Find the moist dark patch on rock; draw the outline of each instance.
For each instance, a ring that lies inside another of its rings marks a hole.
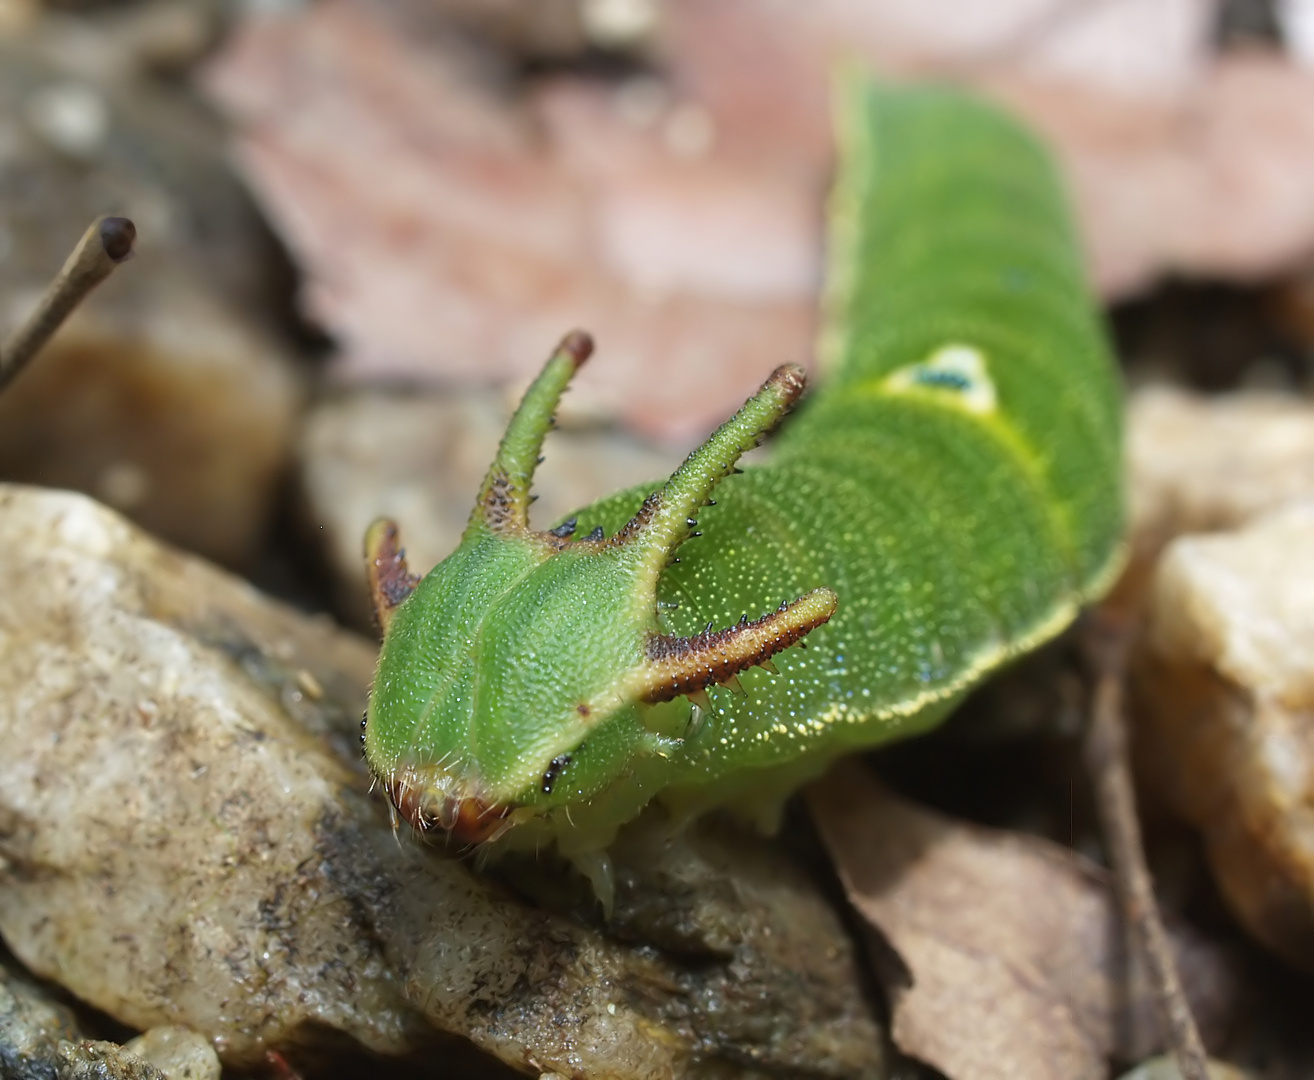
[[[0,1075],[9,1080],[166,1080],[158,1069],[113,1043],[84,1039],[70,1011],[45,995],[39,986],[14,974],[0,963]]]
[[[298,724],[313,734],[327,738],[338,758],[362,775],[366,772],[358,741],[359,720],[368,697],[359,681],[323,662],[320,656],[306,661],[299,648],[290,659],[282,659],[253,637],[239,619],[219,614],[209,614],[200,621],[180,620],[179,625],[200,642],[219,651]],[[314,694],[306,693],[307,675],[317,690]]]
[[[687,1042],[698,1069],[730,1069],[730,1074],[824,1078],[884,1076],[883,1037],[852,942],[829,901],[800,865],[784,849],[718,817],[709,818],[673,835],[659,815],[649,815],[623,830],[612,850],[617,899],[611,918],[604,923],[587,888],[572,891],[569,871],[544,856],[509,862],[498,870],[507,880],[542,904],[596,925],[599,932],[621,941],[648,965],[645,978],[626,986],[628,1005]]]

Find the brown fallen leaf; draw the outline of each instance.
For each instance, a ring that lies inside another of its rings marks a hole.
[[[839,59],[859,57],[889,76],[952,79],[995,97],[1032,124],[1050,143],[1068,180],[1094,283],[1105,297],[1120,297],[1144,290],[1167,272],[1252,280],[1300,265],[1314,247],[1314,205],[1306,196],[1314,177],[1314,110],[1292,107],[1314,94],[1314,73],[1274,50],[1212,55],[1209,38],[1218,6],[1208,0],[1108,0],[1094,5],[1048,0],[976,0],[956,6],[953,20],[917,0],[873,0],[865,4],[762,5],[751,0],[668,0],[663,6],[663,51],[675,83],[704,104],[727,140],[741,146],[775,144],[822,170],[829,150],[827,72]]]
[[[1279,54],[1259,51],[1221,56],[1202,71],[1195,87],[1175,100],[1143,102],[1058,88],[1036,80],[994,79],[984,88],[1023,115],[1049,142],[1066,172],[1097,287],[1105,296],[1118,297],[1146,290],[1159,278],[1172,273],[1254,282],[1304,265],[1314,247],[1314,205],[1307,195],[1314,178],[1314,111],[1291,106],[1314,95],[1314,71],[1304,70]]]
[[[526,379],[566,329],[584,325],[599,342],[599,354],[578,379],[571,398],[673,442],[692,442],[729,414],[776,364],[808,359],[820,273],[821,171],[799,168],[788,154],[744,156],[723,151],[703,112],[672,101],[652,79],[628,87],[564,78],[539,81],[528,95],[514,99],[443,39],[416,39],[360,1],[328,0],[290,16],[249,17],[208,71],[205,85],[239,127],[238,160],[308,275],[305,306],[341,343],[336,373],[353,381],[397,377],[485,383]]]
[[[1116,95],[1126,103],[1169,100],[1190,89],[1207,63],[1209,38],[1217,4],[1212,0],[1104,0],[1095,4],[1056,0],[959,0],[949,20],[941,8],[914,0],[870,0],[862,4],[825,0],[806,5],[762,4],[757,0],[663,0],[660,30],[662,50],[677,84],[703,102],[722,125],[742,139],[777,141],[824,153],[828,146],[827,70],[840,58],[861,58],[888,76],[951,78],[971,82],[1004,72],[1078,90]]]
[[[1314,111],[1290,107],[1314,92],[1314,76],[1278,54],[1211,54],[1214,0],[1012,0],[963,4],[949,21],[912,0],[765,6],[752,0],[663,0],[648,46],[663,73],[610,81],[552,74],[519,81],[476,59],[432,17],[407,24],[406,4],[330,0],[289,13],[246,16],[207,70],[204,86],[238,128],[237,159],[306,273],[305,306],[341,345],[335,372],[349,381],[522,382],[567,328],[586,326],[599,341],[599,358],[585,370],[571,399],[673,444],[691,443],[734,409],[772,366],[810,355],[821,269],[823,195],[831,167],[828,71],[840,57],[857,57],[891,76],[950,78],[1000,98],[1050,139],[1070,182],[1094,281],[1106,296],[1128,295],[1168,272],[1250,278],[1287,269],[1314,251]]]
[[[930,1064],[955,1080],[1104,1080],[1112,1057],[1135,1061],[1156,1048],[1153,1006],[1140,974],[1130,976],[1112,899],[1102,871],[1068,850],[1041,839],[959,822],[910,803],[886,790],[862,764],[846,761],[808,791],[809,806],[851,902],[894,950],[894,961],[877,946],[877,966],[891,999],[893,1039],[903,1052]],[[1184,956],[1192,1000],[1206,1026],[1217,1026],[1226,976],[1219,956],[1195,941]]]

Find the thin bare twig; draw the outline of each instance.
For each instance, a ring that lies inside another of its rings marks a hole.
[[[115,267],[131,256],[136,230],[131,220],[119,217],[101,217],[91,224],[42,297],[35,311],[0,346],[0,393],[4,390],[38,352],[82,299],[111,273]]]
[[[1207,1058],[1198,1029],[1185,996],[1154,895],[1139,824],[1132,781],[1123,698],[1128,635],[1095,626],[1087,644],[1096,678],[1090,727],[1085,742],[1084,759],[1094,787],[1097,810],[1123,913],[1146,957],[1165,1028],[1183,1080],[1209,1080]]]

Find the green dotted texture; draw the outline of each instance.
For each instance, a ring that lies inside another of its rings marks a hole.
[[[742,677],[744,693],[713,687],[711,713],[671,765],[675,784],[704,784],[744,768],[784,765],[806,753],[823,760],[849,747],[872,744],[925,728],[989,669],[1062,629],[1085,600],[1104,586],[1117,563],[1122,526],[1120,400],[1113,364],[1088,292],[1060,187],[1043,149],[1008,117],[953,90],[871,88],[854,81],[847,90],[841,126],[845,168],[832,201],[831,274],[822,390],[784,424],[770,464],[726,479],[699,518],[703,536],[686,542],[661,580],[665,629],[685,634],[759,615],[820,584],[834,588],[841,602],[834,620],[776,659],[777,674],[755,669]],[[996,397],[994,409],[973,412],[953,384],[899,392],[886,384],[891,373],[924,363],[950,345],[978,352]],[[638,500],[628,492],[581,514],[579,530],[619,528]]]

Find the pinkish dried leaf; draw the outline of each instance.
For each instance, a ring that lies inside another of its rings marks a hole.
[[[809,806],[852,904],[895,952],[895,963],[877,963],[892,1002],[892,1035],[899,1049],[930,1064],[955,1080],[1104,1080],[1110,1056],[1136,1060],[1156,1048],[1156,1011],[1143,976],[1135,969],[1130,977],[1115,908],[1102,872],[1068,850],[1043,840],[956,821],[910,803],[886,790],[860,763],[844,763],[808,791]],[[1229,978],[1215,948],[1178,934],[1175,946],[1189,974],[1191,1000],[1206,1030],[1217,1028]]]
[[[421,48],[346,0],[331,0],[290,19],[249,19],[208,73],[208,87],[242,128],[238,158],[308,274],[307,308],[342,343],[338,373],[350,379],[415,376],[483,382],[513,380],[532,372],[565,328],[587,326],[599,341],[600,361],[583,373],[575,394],[647,432],[682,442],[697,436],[730,411],[771,366],[807,357],[819,271],[821,182],[801,185],[789,160],[741,160],[721,150],[705,115],[659,101],[647,116],[636,116],[632,95],[565,79],[540,85],[525,103],[510,103],[437,44]]]

